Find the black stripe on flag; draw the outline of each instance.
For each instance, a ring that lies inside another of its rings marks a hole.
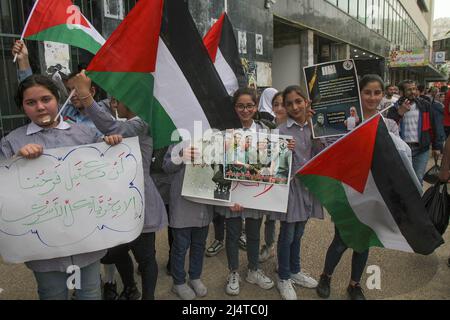
[[[204,112],[210,124],[211,128],[222,130],[230,128],[234,128],[241,127],[239,119],[232,105],[231,100],[210,58],[188,9],[187,1],[179,0],[165,0],[163,19],[161,30],[161,37],[167,46],[191,87]]]
[[[374,152],[372,166],[372,174],[377,187],[382,197],[390,211],[401,232],[415,253],[426,255],[430,254],[443,243],[443,239],[434,226],[429,218],[416,186],[408,171],[404,165],[402,160],[383,120],[380,119],[374,148]]]
[[[219,43],[219,48],[222,54],[238,80],[239,87],[246,87],[247,83],[246,76],[242,66],[242,62],[241,62],[236,38],[233,29],[231,22],[227,14],[225,14],[222,31],[221,39]]]

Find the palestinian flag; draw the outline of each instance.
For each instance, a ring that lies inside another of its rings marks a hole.
[[[64,43],[84,49],[94,54],[98,51],[105,42],[105,40],[81,13],[78,7],[73,4],[71,0],[36,0],[27,22],[23,31],[23,38],[33,40],[50,41]]]
[[[110,37],[88,66],[87,73],[99,86],[125,104],[135,113],[150,125],[154,142],[154,148],[158,149],[171,144],[172,132],[178,129],[184,129],[194,135],[194,121],[201,121],[204,130],[215,128],[221,130],[240,126],[239,120],[231,105],[231,101],[209,57],[190,14],[185,1],[173,0],[166,0],[164,4],[162,0],[140,0]]]
[[[400,156],[382,118],[378,115],[365,123],[318,155],[301,169],[298,173],[299,180],[313,193],[330,214],[344,242],[356,251],[361,252],[373,246],[429,255],[444,242],[429,218],[418,190],[402,161]]]
[[[246,77],[241,62],[237,45],[237,43],[230,20],[226,13],[223,13],[219,19],[211,28],[205,36],[203,41],[222,81],[226,88],[229,95],[233,95],[238,88],[247,86]]]

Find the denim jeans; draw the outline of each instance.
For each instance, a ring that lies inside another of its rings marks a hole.
[[[239,268],[239,238],[241,235],[243,218],[238,217],[236,218],[229,218],[225,219],[226,227],[226,243],[225,241],[228,262],[229,270],[232,271],[237,271]],[[262,222],[262,219],[257,219],[245,218],[245,230],[247,242],[247,249],[248,269],[254,271],[258,270],[259,266],[259,257],[260,235],[260,230]]]
[[[275,241],[275,231],[276,221],[274,220],[270,220],[266,215],[265,222],[264,231],[265,241],[265,245],[269,247],[273,245]]]
[[[67,281],[70,274],[62,272],[34,272],[34,275],[37,282],[38,292],[40,300],[68,300],[68,292]],[[100,260],[80,269],[81,282],[80,284],[81,288],[76,291],[77,300],[101,300],[100,264]]]
[[[112,262],[115,264],[123,282],[124,286],[131,286],[135,284],[134,273],[134,265],[128,253],[130,248],[138,264],[138,270],[140,271],[142,280],[142,300],[154,300],[154,297],[158,274],[158,268],[156,260],[155,239],[155,233],[142,233],[137,239],[130,243],[121,245],[108,250],[108,262]]]
[[[326,257],[324,270],[324,274],[331,276],[344,253],[348,248],[341,238],[339,232],[335,226],[335,235],[333,240],[327,252]],[[369,250],[359,253],[354,251],[352,257],[351,280],[359,283],[361,279],[363,273],[368,259]]]
[[[413,164],[413,168],[419,181],[422,186],[423,184],[423,180],[426,170],[430,155],[430,154],[429,150],[419,153],[414,153],[414,150],[413,153],[412,160]]]
[[[190,251],[189,256],[189,276],[190,280],[196,280],[200,279],[202,271],[206,241],[208,234],[209,227],[195,228],[172,229],[174,239],[172,247],[171,260],[171,269],[174,285],[181,285],[186,282],[185,259],[188,249]]]
[[[291,278],[291,274],[296,274],[301,271],[300,260],[301,239],[304,233],[304,230],[307,222],[299,222],[293,223],[281,222],[277,248],[278,264],[278,275],[281,280],[287,280]]]
[[[215,212],[214,211],[214,216],[213,221],[214,229],[215,235],[214,233],[215,240],[222,241],[223,243],[225,236],[224,237],[225,232],[225,217]]]

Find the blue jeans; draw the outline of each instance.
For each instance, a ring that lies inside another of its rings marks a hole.
[[[265,245],[269,247],[273,245],[275,241],[275,231],[276,221],[274,220],[270,220],[266,215],[265,222],[265,227],[264,231],[265,241]]]
[[[187,252],[190,248],[189,263],[189,276],[190,280],[196,280],[200,279],[202,271],[206,241],[208,234],[209,227],[195,228],[187,228],[179,229],[173,228],[172,231],[174,239],[172,246],[171,257],[171,269],[174,285],[181,285],[186,282],[185,259]]]
[[[339,232],[335,226],[335,235],[333,240],[327,252],[326,257],[324,270],[324,274],[331,276],[344,253],[348,248],[341,238]],[[352,261],[351,276],[351,280],[355,282],[359,283],[361,279],[363,273],[368,259],[369,254],[369,250],[363,251],[365,252],[360,253],[353,251]]]
[[[281,280],[287,280],[291,278],[291,274],[296,274],[301,271],[300,260],[301,239],[304,233],[304,230],[307,222],[299,222],[293,223],[281,222],[277,249],[278,261],[278,275]]]
[[[239,237],[241,236],[242,226],[242,220],[241,216],[236,218],[229,218],[225,219],[226,225],[226,243],[225,241],[228,262],[229,270],[232,271],[237,271],[239,268]],[[245,230],[247,242],[247,249],[248,269],[254,271],[258,270],[259,266],[260,231],[262,219],[257,219],[245,218]]]
[[[225,217],[215,212],[214,211],[214,215],[213,222],[215,235],[214,239],[222,242],[224,241],[225,225]]]
[[[68,300],[68,292],[67,281],[70,274],[55,271],[57,272],[33,272],[37,283],[39,298],[41,300]],[[77,290],[76,293],[77,300],[101,300],[100,262],[99,260],[89,265],[80,269],[80,275],[81,281],[80,285],[81,289]]]
[[[413,164],[413,168],[419,181],[422,186],[423,184],[423,180],[426,170],[430,155],[430,154],[429,150],[419,153],[414,153],[414,149],[413,152],[412,160]]]

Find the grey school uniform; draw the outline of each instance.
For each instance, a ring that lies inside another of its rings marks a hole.
[[[316,198],[305,189],[304,185],[300,182],[298,178],[293,178],[290,183],[289,197],[287,213],[272,213],[270,218],[290,223],[300,222],[304,222],[311,218],[323,219],[324,217],[322,206]],[[287,122],[278,127],[280,135],[285,135],[292,136],[296,142],[296,146],[293,154],[291,175],[291,179],[300,168],[315,156],[322,148],[318,140],[313,144],[311,128],[306,124],[302,126],[298,124],[292,119],[288,118]]]
[[[153,140],[148,134],[148,125],[137,116],[127,121],[119,121],[114,119],[95,102],[91,107],[86,108],[86,112],[95,124],[98,129],[105,134],[109,135],[114,134],[121,134],[124,138],[138,136],[142,157],[144,175],[145,193],[145,215],[143,233],[150,233],[157,232],[168,225],[167,216],[164,204],[158,191],[153,181],[150,176],[150,166],[152,157],[153,145]]]
[[[102,141],[102,138],[95,129],[77,124],[70,125],[62,121],[62,117],[58,127],[50,129],[44,129],[33,123],[20,127],[1,140],[0,145],[0,157],[10,158],[18,153],[21,148],[28,144],[37,144],[41,145],[46,149],[75,146],[80,145],[96,143]],[[65,272],[69,266],[76,265],[82,268],[91,264],[99,260],[106,254],[106,250],[97,251],[71,256],[45,260],[31,261],[26,263],[27,267],[36,272],[53,272],[51,271]]]
[[[184,179],[185,169],[185,165],[183,164],[177,165],[172,162],[171,155],[173,149],[175,145],[169,146],[169,148],[164,158],[163,165],[163,170],[167,173],[171,175],[170,202],[169,204],[170,226],[172,228],[178,229],[187,228],[199,228],[208,226],[212,222],[213,216],[213,207],[209,205],[196,203],[189,201],[182,197],[182,187]]]

